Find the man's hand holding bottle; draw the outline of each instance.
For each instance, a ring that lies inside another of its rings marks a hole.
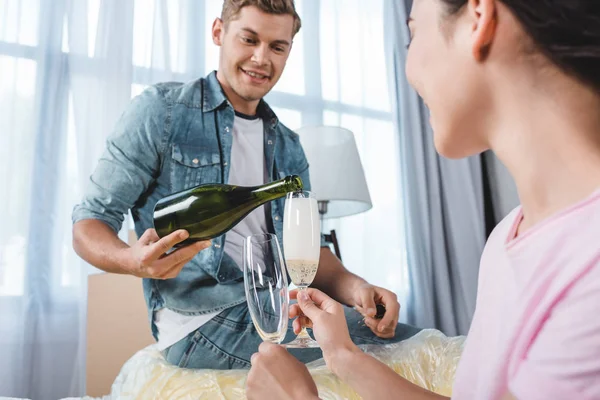
[[[129,261],[126,267],[129,273],[138,277],[144,278],[161,279],[171,279],[176,277],[180,272],[186,263],[190,261],[201,251],[211,246],[210,240],[196,242],[176,249],[170,252],[173,247],[187,239],[189,235],[187,231],[182,229],[175,231],[160,239],[154,229],[147,229],[135,244],[125,250],[128,253],[126,259]]]

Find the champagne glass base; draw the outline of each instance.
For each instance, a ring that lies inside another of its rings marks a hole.
[[[320,347],[317,341],[316,341],[310,337],[298,337],[291,342],[284,344],[282,344],[283,347],[288,348],[320,348]]]

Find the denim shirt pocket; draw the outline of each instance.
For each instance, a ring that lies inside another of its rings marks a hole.
[[[214,153],[200,146],[173,144],[171,155],[171,190],[174,192],[187,189],[201,184],[216,183],[220,182],[220,157],[218,153]]]

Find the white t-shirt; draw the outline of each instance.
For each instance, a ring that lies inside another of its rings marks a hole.
[[[228,180],[228,184],[243,186],[254,186],[263,185],[267,178],[267,170],[265,165],[263,120],[257,117],[246,117],[238,113],[235,118],[233,129],[233,139],[231,155],[231,162]],[[243,269],[242,258],[243,242],[247,236],[254,234],[267,233],[266,213],[268,210],[268,204],[254,210],[237,225],[226,234],[224,251]]]
[[[264,184],[267,178],[267,169],[265,165],[264,148],[264,132],[262,119],[241,114],[236,112],[232,132],[233,136],[228,184],[243,186],[252,186]],[[218,312],[194,316],[182,315],[167,308],[163,308],[155,313],[155,322],[159,331],[158,349],[163,350],[183,339],[190,333],[196,330],[220,313]],[[268,205],[257,208],[227,233],[223,250],[243,269],[242,258],[243,241],[248,235],[268,232],[266,217]]]

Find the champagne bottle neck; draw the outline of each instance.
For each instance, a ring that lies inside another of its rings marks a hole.
[[[285,194],[290,192],[301,191],[303,188],[303,184],[301,179],[297,176],[289,176],[281,180],[269,183],[260,187],[259,191],[268,193],[273,194]]]

